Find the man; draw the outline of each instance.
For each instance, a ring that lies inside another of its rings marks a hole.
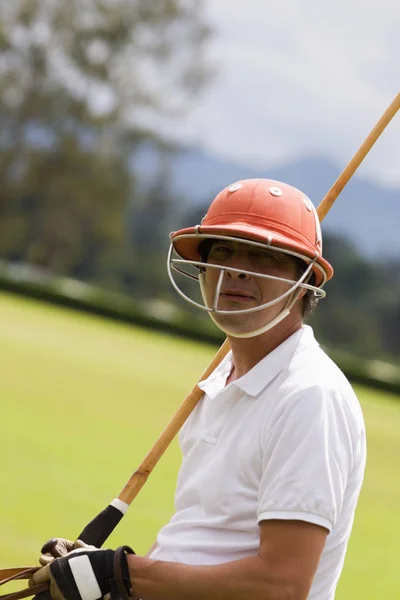
[[[232,351],[208,379],[199,385],[205,394],[179,434],[183,460],[176,487],[176,513],[158,535],[157,542],[149,557],[138,557],[127,547],[112,551],[84,547],[53,561],[35,575],[32,583],[50,580],[52,600],[93,600],[111,593],[111,599],[131,596],[145,600],[332,600],[343,564],[364,472],[366,451],[364,422],[357,398],[343,374],[320,349],[304,319],[324,293],[321,288],[334,272],[322,255],[322,238],[317,214],[309,199],[295,188],[279,182],[261,179],[241,181],[223,190],[212,203],[201,225],[172,233],[168,270],[175,289],[186,299],[208,313],[219,328],[228,335]],[[174,278],[186,275],[200,284],[202,301],[194,299]],[[74,547],[67,543],[65,552]]]

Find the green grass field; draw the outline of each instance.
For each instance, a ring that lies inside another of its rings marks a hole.
[[[0,567],[35,563],[40,545],[54,535],[75,538],[90,519],[116,496],[211,359],[216,348],[158,334],[0,293],[0,387],[1,409],[0,434],[1,485],[0,504],[1,524]],[[367,423],[369,456],[366,476],[343,574],[337,594],[337,600],[395,600],[400,598],[399,538],[400,532],[400,400],[390,395],[357,387]],[[127,542],[143,554],[153,542],[159,528],[172,514],[175,479],[180,460],[175,442],[164,456],[128,513],[109,541],[109,547]]]

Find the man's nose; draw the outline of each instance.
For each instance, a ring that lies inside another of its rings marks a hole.
[[[226,272],[228,277],[234,280],[237,279],[244,280],[250,277],[249,276],[247,273],[234,271],[227,270]]]
[[[241,279],[241,280],[249,278],[250,276],[249,274],[241,271],[241,269],[248,271],[249,269],[249,265],[246,257],[236,255],[231,258],[226,269],[226,273],[228,278],[235,279]],[[231,270],[236,269],[238,270]]]

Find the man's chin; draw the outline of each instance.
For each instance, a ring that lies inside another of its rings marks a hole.
[[[238,319],[238,315],[226,315],[214,314],[213,319],[216,325],[223,331],[228,331],[233,334],[238,333],[248,333],[252,331],[258,327],[253,320],[248,319],[244,320],[243,317],[239,318]]]

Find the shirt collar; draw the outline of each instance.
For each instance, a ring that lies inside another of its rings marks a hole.
[[[305,325],[294,333],[253,367],[249,372],[231,384],[235,386],[250,396],[255,397],[286,367],[288,366],[293,356],[305,348],[318,345],[314,337],[312,327]],[[207,394],[212,400],[225,386],[226,380],[232,368],[232,352],[230,351],[213,372],[210,377],[198,384],[199,388]]]
[[[232,351],[229,351],[225,357],[208,378],[198,383],[198,387],[203,391],[213,400],[220,391],[225,387],[227,379],[232,369]]]
[[[234,382],[239,388],[247,394],[254,397],[258,395],[283,369],[288,367],[291,360],[299,352],[305,348],[318,344],[314,337],[312,327],[305,325],[303,326],[267,355],[247,373],[239,379]]]

